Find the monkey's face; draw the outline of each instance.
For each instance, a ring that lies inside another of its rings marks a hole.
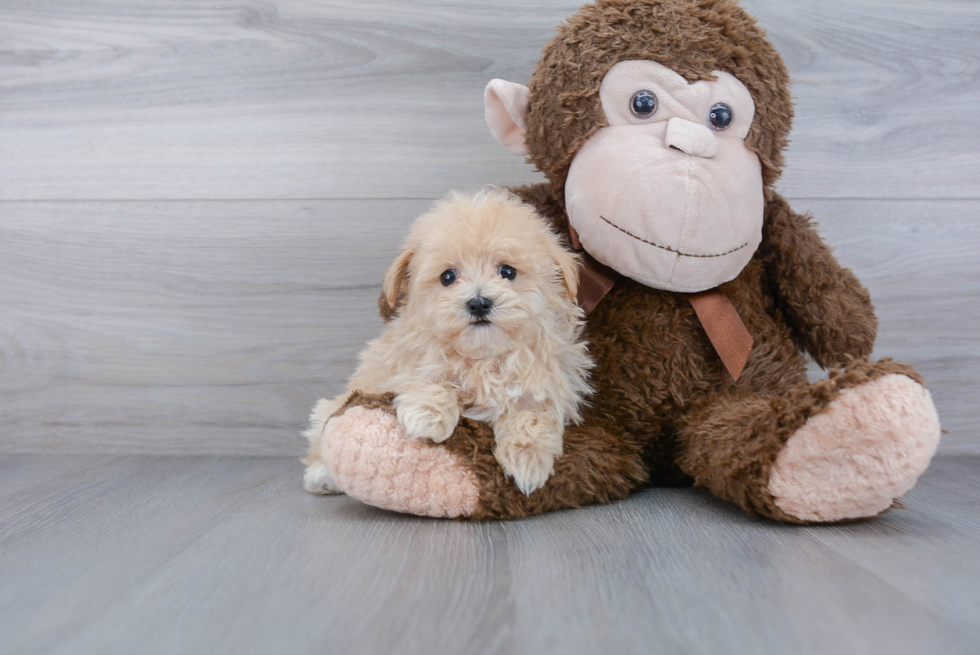
[[[586,250],[599,261],[650,287],[681,292],[702,291],[735,278],[749,261],[760,243],[764,208],[762,172],[759,158],[743,143],[756,113],[752,98],[745,86],[729,73],[715,72],[716,80],[691,83],[667,67],[652,61],[623,61],[612,67],[603,79],[599,96],[608,124],[593,134],[574,156],[565,185],[566,208],[571,223]]]
[[[624,275],[655,288],[681,292],[703,291],[735,278],[752,257],[760,242],[764,213],[764,186],[760,158],[744,144],[756,112],[751,93],[737,78],[726,72],[714,71],[715,80],[691,82],[659,62],[632,59],[614,64],[604,76],[598,93],[606,124],[591,135],[573,157],[565,183],[565,203],[571,224],[588,254]],[[527,87],[495,79],[486,87],[487,121],[498,141],[517,154],[526,154]]]

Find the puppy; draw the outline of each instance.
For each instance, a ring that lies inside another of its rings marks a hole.
[[[494,431],[496,460],[526,495],[543,486],[554,470],[554,460],[561,454],[564,426],[580,421],[580,410],[590,390],[586,375],[593,365],[581,336],[584,315],[575,302],[578,280],[578,258],[563,248],[559,238],[531,208],[503,190],[487,189],[473,196],[453,194],[415,221],[403,249],[383,278],[383,298],[397,311],[380,338],[371,342],[360,356],[360,364],[347,386],[349,392],[333,400],[321,400],[313,411],[309,430],[305,434],[311,442],[304,487],[315,494],[339,492],[319,454],[327,420],[345,403],[351,391],[397,393],[393,404],[399,424],[409,436],[439,443],[451,437],[461,415],[488,423]]]

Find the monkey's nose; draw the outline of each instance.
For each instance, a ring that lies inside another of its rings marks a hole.
[[[717,137],[707,126],[694,123],[677,117],[669,119],[665,137],[667,146],[681,151],[689,155],[707,158],[714,157],[717,152]]]
[[[490,312],[493,306],[493,301],[487,298],[480,296],[478,296],[469,300],[466,305],[469,312],[474,318],[481,319],[485,318]]]

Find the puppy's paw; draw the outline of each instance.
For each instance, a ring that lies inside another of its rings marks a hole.
[[[308,492],[316,494],[338,494],[343,493],[329,472],[326,465],[321,461],[317,460],[307,467],[304,474],[304,487]]]
[[[440,443],[449,438],[454,432],[460,416],[460,410],[457,400],[453,394],[445,389],[436,385],[411,390],[398,395],[393,402],[398,421],[407,434],[414,438],[424,438]]]
[[[495,425],[496,446],[494,455],[508,476],[512,477],[516,485],[526,496],[543,486],[554,472],[554,461],[562,452],[562,434],[560,428],[553,422],[542,416],[529,412],[522,412]]]

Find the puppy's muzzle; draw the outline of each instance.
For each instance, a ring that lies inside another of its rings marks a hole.
[[[492,300],[482,296],[478,296],[469,300],[466,304],[467,310],[472,317],[478,320],[485,320],[493,308],[493,302]]]

